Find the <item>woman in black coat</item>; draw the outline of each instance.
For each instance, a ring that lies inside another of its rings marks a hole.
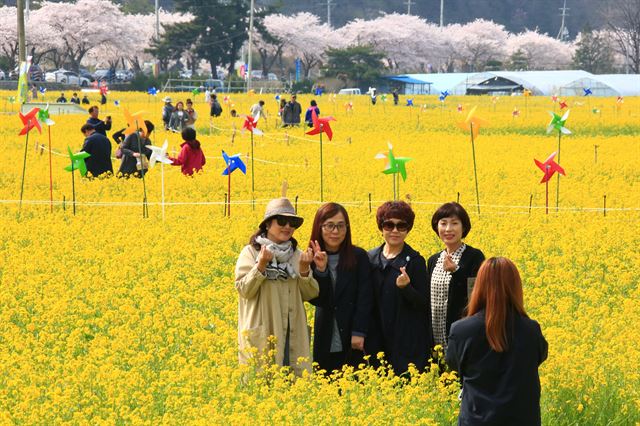
[[[369,264],[366,252],[362,249],[352,245],[349,217],[344,207],[336,203],[327,203],[317,211],[312,228],[311,243],[315,253],[312,269],[320,288],[319,296],[309,302],[316,306],[315,315],[313,357],[315,362],[328,374],[335,370],[340,370],[343,365],[357,366],[362,360],[365,339],[367,335],[372,303],[372,297],[369,276]]]
[[[426,264],[424,258],[404,241],[413,225],[415,214],[407,203],[399,201],[385,203],[379,207],[376,216],[378,226],[386,243],[369,251],[369,259],[372,267],[371,276],[374,298],[374,309],[370,331],[365,342],[366,352],[371,355],[371,361],[375,366],[377,352],[384,352],[386,360],[390,363],[397,375],[405,373],[410,362],[421,371],[426,367],[432,342],[428,297]]]
[[[470,301],[468,316],[452,324],[446,356],[447,364],[461,375],[462,383],[462,399],[458,425],[541,425],[539,365],[547,358],[548,346],[538,323],[527,316],[523,306],[523,294],[520,276],[516,267],[508,258],[489,258],[480,268]]]
[[[448,334],[452,323],[463,317],[468,303],[468,298],[476,275],[485,257],[481,251],[466,244],[462,241],[468,234],[471,228],[469,216],[464,208],[459,203],[451,202],[443,205],[435,212],[432,218],[432,228],[444,243],[447,248],[429,257],[427,264],[427,281],[428,285],[432,330],[435,345],[441,345],[446,350]]]
[[[119,177],[127,177],[131,176],[140,177],[147,172],[148,159],[151,155],[151,150],[145,146],[152,144],[149,137],[155,126],[149,121],[145,119],[146,132],[142,129],[135,133],[129,134],[120,145],[120,150],[122,158],[119,173]],[[117,136],[114,133],[114,138]]]

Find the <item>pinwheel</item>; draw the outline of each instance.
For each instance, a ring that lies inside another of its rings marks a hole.
[[[385,170],[383,170],[383,174],[392,174],[393,190],[394,201],[398,198],[399,188],[399,181],[398,174],[402,177],[403,181],[406,181],[407,174],[405,164],[413,159],[412,158],[406,157],[396,157],[393,152],[393,146],[388,142],[389,154],[380,153],[376,155],[375,159],[387,159],[387,164]]]
[[[560,165],[554,161],[554,159],[557,153],[553,152],[543,163],[534,158],[534,162],[538,168],[544,172],[544,174],[540,183],[546,183],[546,212],[548,215],[549,199],[548,183],[554,173],[558,172],[558,176],[561,174],[566,176],[564,169]]]
[[[119,100],[115,100],[114,102],[114,106],[118,107],[120,106],[120,102]]]
[[[36,128],[40,134],[41,132],[41,127],[36,117],[39,110],[40,109],[36,107],[31,109],[27,114],[18,113],[24,127],[22,129],[19,133],[19,136],[25,135],[25,146],[23,164],[23,168],[21,184],[19,211],[21,211],[22,202],[23,196],[24,184],[26,169],[26,165],[27,153],[28,145],[29,133],[31,129]]]
[[[255,185],[254,172],[255,167],[254,164],[254,134],[259,135],[263,135],[263,132],[257,128],[258,123],[260,118],[260,114],[258,113],[255,118],[250,115],[243,116],[246,118],[243,124],[242,132],[247,129],[251,134],[251,167],[252,189],[252,193],[255,189]]]
[[[147,92],[148,94],[153,96],[157,96],[158,91],[157,91],[156,87],[150,87]]]
[[[475,155],[475,140],[479,133],[480,128],[487,123],[486,120],[476,116],[475,113],[477,106],[474,106],[469,112],[465,121],[461,123],[459,123],[459,127],[465,130],[470,132],[472,148],[472,152],[474,167],[474,173],[476,190],[477,208],[478,214],[480,214],[480,207],[479,194],[477,172],[477,167]]]
[[[193,89],[191,93],[195,97],[200,94],[200,89],[196,87],[196,88]]]
[[[493,110],[495,113],[496,109],[496,105],[499,99],[499,97],[497,96],[493,96],[492,98]]]
[[[344,103],[345,112],[353,112],[353,103],[351,101]]]
[[[136,137],[138,145],[138,151],[141,156],[145,155],[142,148],[142,138],[139,131],[141,130],[145,136],[149,133],[143,117],[144,111],[139,111],[133,114],[130,113],[127,108],[124,108],[124,116],[127,123],[127,127],[124,132],[125,135],[130,135],[136,132]],[[146,191],[146,178],[145,180],[146,171],[141,168],[140,172],[143,184],[143,218],[148,217],[147,194]]]
[[[462,113],[463,111],[463,106],[462,104],[458,104],[457,107],[457,111],[458,113]]]
[[[12,104],[15,103],[16,99],[15,96],[10,96],[6,99]]]
[[[101,95],[107,96],[106,95],[108,94],[109,90],[108,86],[107,86],[106,82],[103,82],[100,87],[100,91]]]
[[[592,95],[592,90],[589,88],[583,88],[583,96],[587,96]]]
[[[276,94],[274,98],[276,102],[278,102],[279,103],[281,98],[280,94]]]
[[[150,149],[152,153],[149,159],[149,168],[153,168],[155,166],[156,162],[160,162],[161,172],[161,195],[162,215],[163,223],[165,218],[165,211],[164,170],[164,164],[172,164],[172,160],[167,157],[168,142],[166,138],[161,148],[153,145],[147,145],[146,148]]]
[[[46,108],[38,110],[38,121],[42,122],[48,126],[48,149],[50,172],[50,206],[52,213],[53,211],[52,178],[52,164],[51,141],[51,126],[56,123],[50,119],[49,112],[49,105],[47,104]]]
[[[552,94],[551,99],[553,103],[557,103],[558,101],[558,97],[557,95],[553,95]]]
[[[560,163],[561,141],[562,134],[571,134],[571,131],[565,127],[565,123],[569,116],[570,110],[567,110],[562,117],[555,113],[549,112],[552,118],[550,122],[547,127],[547,135],[554,129],[558,131],[558,149],[557,147],[558,164]],[[556,205],[556,211],[560,210],[559,209],[559,194],[560,178],[560,174],[558,174],[557,177]]]
[[[518,107],[515,107],[512,113],[512,118],[514,118],[520,116],[520,111],[516,108]]]
[[[38,90],[42,95],[46,95],[45,94],[47,90],[45,87],[39,86]]]
[[[387,98],[387,95],[386,94],[382,94],[380,98],[382,102],[386,102]]]
[[[308,135],[319,135],[320,157],[320,200],[323,201],[323,147],[322,134],[325,133],[330,140],[332,140],[333,134],[332,130],[329,123],[331,121],[337,121],[331,116],[319,118],[316,113],[315,108],[312,112],[312,118],[313,128],[306,133]]]
[[[599,109],[595,107],[593,108],[592,109],[592,113],[594,114],[598,114],[600,113],[600,109]]]
[[[246,166],[241,159],[241,154],[237,154],[230,156],[222,149],[222,155],[226,166],[222,173],[223,176],[228,176],[228,182],[227,207],[227,213],[230,218],[230,209],[231,187],[231,174],[238,168],[242,173],[246,175]]]
[[[407,102],[405,106],[410,107],[412,107],[414,105],[413,102],[413,98],[409,98],[408,100],[407,98]]]
[[[563,108],[568,108],[568,105],[565,100],[560,100],[559,103],[560,110],[565,109]]]
[[[90,157],[90,154],[83,151],[75,154],[71,151],[70,147],[68,147],[68,152],[71,164],[65,167],[65,170],[71,172],[72,180],[73,211],[74,216],[76,213],[76,206],[75,183],[74,171],[79,169],[81,176],[86,176],[87,172],[86,164],[85,163],[85,159]]]
[[[440,102],[444,102],[449,95],[449,94],[448,90],[444,90],[446,91],[441,91],[441,92],[438,99],[439,99]]]

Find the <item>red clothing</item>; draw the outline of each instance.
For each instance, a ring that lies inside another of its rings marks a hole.
[[[172,165],[180,165],[182,173],[189,176],[193,175],[194,171],[200,171],[206,163],[206,159],[202,150],[200,147],[200,142],[196,140],[192,141],[186,141],[181,144],[181,152],[177,158],[169,158],[173,161]]]

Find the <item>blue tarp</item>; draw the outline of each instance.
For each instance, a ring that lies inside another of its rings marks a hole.
[[[409,76],[403,75],[399,75],[401,76],[389,76],[385,77],[385,78],[407,84],[433,84],[430,82],[416,79]]]

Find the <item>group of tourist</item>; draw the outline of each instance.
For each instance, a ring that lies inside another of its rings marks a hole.
[[[162,112],[162,119],[164,124],[165,130],[169,130],[177,133],[181,133],[187,127],[195,129],[195,123],[198,117],[197,113],[194,108],[192,99],[186,99],[186,105],[181,101],[176,102],[175,106],[171,103],[172,99],[168,96],[163,99],[164,105]]]
[[[396,375],[407,375],[411,364],[419,371],[427,369],[434,350],[443,349],[450,368],[459,372],[463,387],[460,417],[462,424],[540,424],[538,367],[547,357],[547,344],[536,321],[529,319],[523,307],[522,283],[516,266],[506,258],[496,257],[485,260],[483,252],[463,242],[471,229],[470,217],[460,204],[453,202],[440,206],[431,217],[431,227],[445,247],[426,259],[406,241],[414,225],[415,214],[410,205],[402,201],[385,202],[377,209],[376,221],[383,243],[367,252],[352,243],[352,226],[346,208],[336,203],[323,204],[315,215],[308,244],[299,244],[293,233],[304,223],[287,198],[278,198],[268,204],[262,221],[240,254],[235,270],[235,286],[238,292],[238,338],[240,363],[273,363],[289,367],[298,375],[311,370],[311,359],[328,375],[346,365],[357,368],[364,363],[380,366],[380,352]],[[304,301],[316,305],[312,356]]]
[[[112,146],[106,132],[112,129],[112,119],[108,115],[104,121],[99,118],[99,107],[95,105],[89,108],[90,117],[80,130],[85,137],[82,150],[91,155],[85,160],[87,171],[90,177],[108,176],[114,174],[112,162]],[[120,160],[120,166],[116,176],[121,177],[142,177],[148,170],[151,151],[148,147],[151,143],[150,137],[155,127],[151,121],[145,120],[137,131],[126,135],[124,128],[113,133],[112,138],[116,144],[115,158]],[[182,173],[189,176],[196,172],[200,171],[207,161],[197,137],[195,128],[191,126],[186,126],[180,130],[183,141],[180,152],[177,157],[167,157],[172,161],[172,165],[180,166]]]

